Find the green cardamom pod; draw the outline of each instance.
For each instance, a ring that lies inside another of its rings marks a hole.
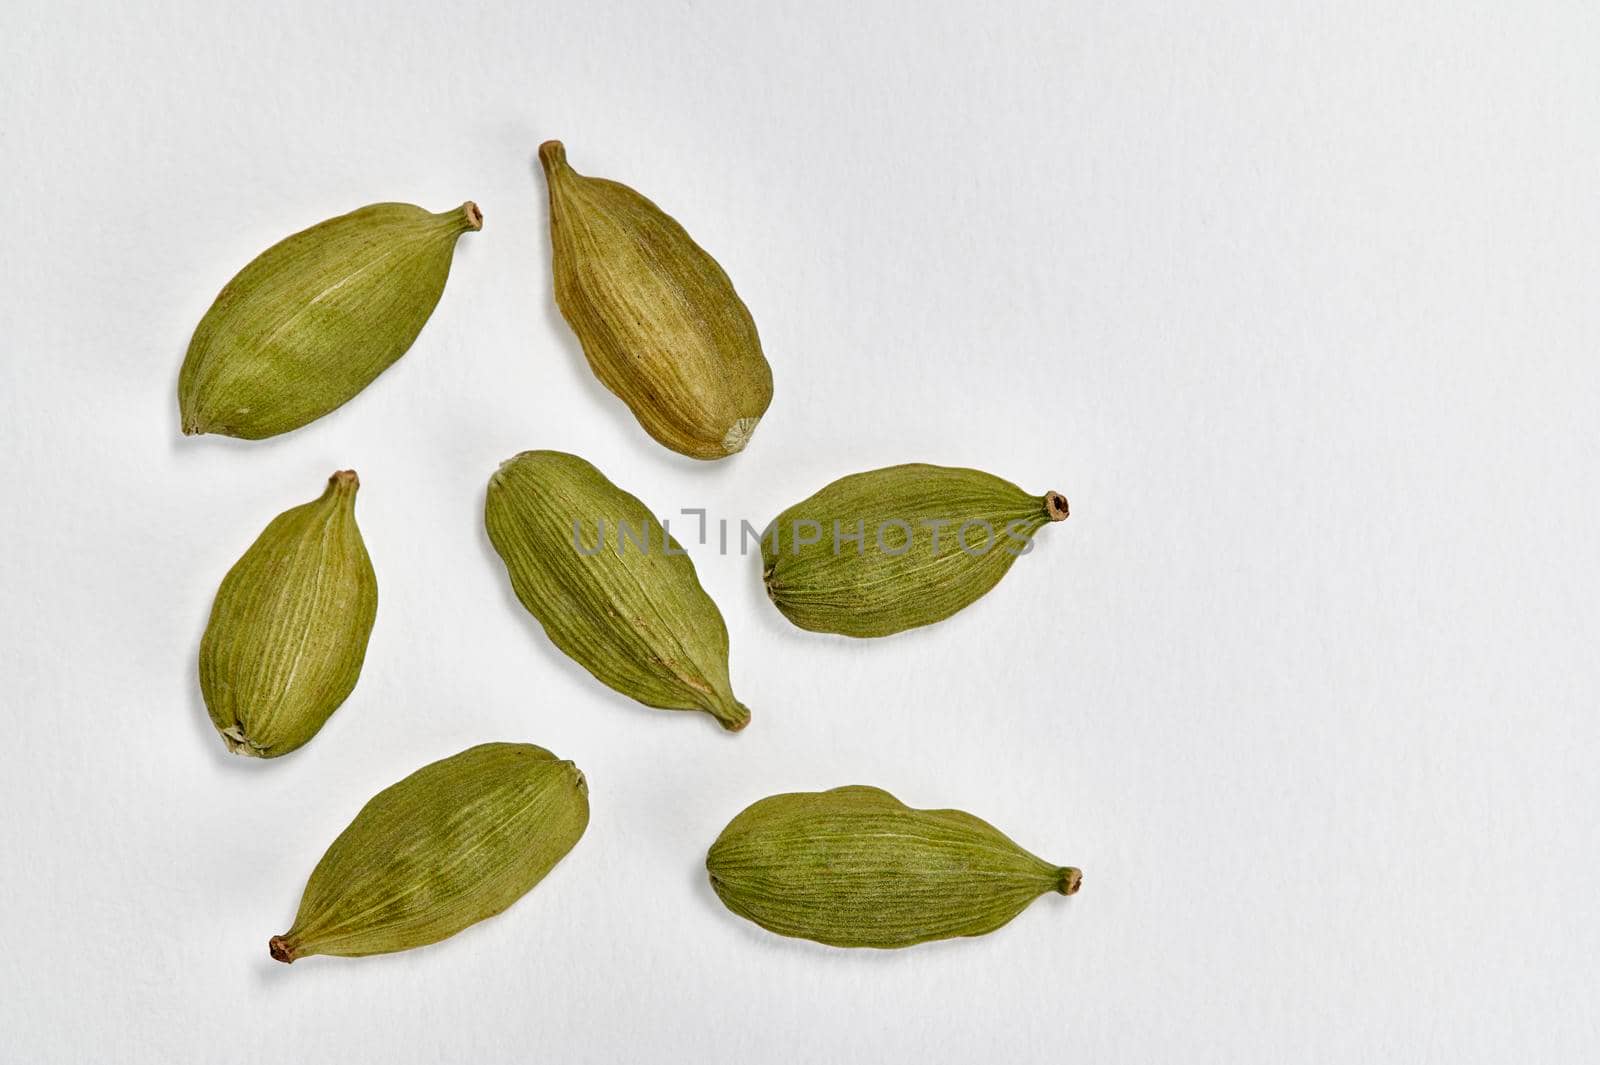
[[[898,948],[932,940],[985,934],[1003,926],[1044,892],[1076,893],[1082,880],[1079,869],[1054,866],[1029,853],[985,821],[958,810],[914,810],[875,786],[847,786],[823,792],[781,794],[760,800],[733,819],[710,848],[706,863],[712,886],[727,908],[775,933],[842,947]]]
[[[908,464],[845,476],[780,514],[761,537],[767,595],[789,620],[803,629],[862,637],[884,636],[945,619],[984,595],[1003,577],[1017,557],[1031,550],[1033,535],[1044,525],[1068,517],[1068,501],[1056,491],[1033,497],[1011,483],[982,471],[922,464]]]
[[[427,765],[372,798],[330,846],[310,876],[291,930],[268,941],[271,957],[286,963],[311,955],[361,956],[400,951],[435,943],[508,908],[543,879],[583,836],[589,817],[586,778],[571,761],[559,760],[548,750],[529,744],[489,743]]]
[[[538,150],[548,185],[555,300],[577,337],[597,378],[630,408],[644,429],[663,446],[696,459],[719,459],[743,449],[772,398],[772,376],[750,314],[719,264],[689,237],[681,225],[646,198],[621,183],[579,175],[568,165],[563,144],[550,140]]]
[[[615,485],[583,458],[556,451],[526,451],[503,463],[489,481],[485,513],[488,535],[506,566],[515,594],[557,647],[608,686],[650,707],[706,711],[727,729],[738,730],[749,722],[749,710],[732,693],[728,672],[728,632],[719,610],[699,583],[693,563],[678,543],[640,500]]]
[[[468,202],[455,210],[434,215],[412,204],[374,204],[321,223],[282,240],[249,263],[223,289],[197,327],[180,374],[179,403],[184,434],[215,433],[249,439],[270,437],[304,426],[349,401],[410,348],[443,293],[458,236],[483,225],[477,205]]]
[[[199,652],[199,682],[211,719],[231,751],[250,756],[277,757],[309,742],[353,690],[360,673],[377,607],[376,578],[353,512],[359,482],[353,470],[334,473],[320,499],[288,510],[273,520],[226,575],[216,596]]]

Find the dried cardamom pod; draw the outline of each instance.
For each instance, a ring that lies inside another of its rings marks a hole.
[[[248,439],[271,437],[303,426],[348,402],[410,348],[443,293],[458,236],[483,225],[477,206],[469,201],[456,210],[434,215],[412,204],[374,204],[321,223],[278,242],[243,268],[223,289],[197,327],[180,374],[179,399],[183,433],[218,433]]]
[[[541,881],[582,837],[589,818],[586,778],[571,761],[557,760],[550,751],[529,744],[489,743],[428,765],[374,796],[332,844],[310,875],[292,929],[269,940],[271,957],[286,963],[311,955],[361,956],[399,951],[435,943],[508,908]]]
[[[567,163],[563,144],[550,140],[538,150],[549,189],[555,301],[577,337],[597,378],[629,407],[645,430],[664,446],[697,459],[718,459],[742,450],[772,399],[772,376],[751,317],[720,265],[650,200],[621,183],[579,175]]]
[[[747,725],[750,711],[733,697],[728,674],[728,635],[722,616],[699,582],[691,559],[642,502],[615,485],[584,459],[557,451],[527,451],[502,464],[488,484],[485,517],[490,539],[505,564],[515,593],[556,646],[608,686],[650,707],[706,711],[730,731]]]
[[[226,575],[216,596],[199,652],[199,682],[211,719],[231,751],[249,756],[277,757],[309,742],[351,692],[360,674],[377,607],[377,581],[354,515],[354,502],[359,483],[354,470],[334,473],[320,499],[288,510],[273,520]]]
[[[1056,491],[1033,497],[1009,482],[977,470],[911,463],[848,476],[835,481],[778,516],[762,537],[764,580],[769,597],[792,623],[804,629],[862,637],[882,636],[943,620],[984,595],[1003,577],[1017,557],[1031,550],[1033,536],[1044,524],[1068,517],[1068,501]]]
[[[833,946],[895,948],[932,940],[986,934],[1006,924],[1039,896],[1052,890],[1070,896],[1081,886],[1079,869],[1054,866],[1029,853],[985,821],[958,810],[914,810],[875,786],[847,786],[823,792],[782,794],[760,800],[733,819],[710,848],[706,864],[713,888],[729,910],[778,934],[810,939]]]

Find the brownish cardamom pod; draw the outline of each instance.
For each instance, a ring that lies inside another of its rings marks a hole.
[[[698,459],[718,459],[743,449],[772,399],[772,376],[750,314],[719,264],[672,218],[635,190],[614,181],[580,175],[568,165],[563,144],[550,140],[539,151],[548,184],[556,304],[579,339],[594,374],[629,407],[645,430],[667,448]]]

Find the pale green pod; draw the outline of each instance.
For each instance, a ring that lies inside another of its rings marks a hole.
[[[652,438],[674,451],[699,459],[719,459],[743,449],[772,399],[772,376],[751,315],[719,264],[674,220],[648,199],[621,183],[580,175],[568,165],[563,144],[550,140],[538,151],[548,184],[555,299],[598,379],[625,403]]]
[[[529,744],[489,743],[428,765],[374,796],[332,844],[310,875],[292,929],[269,940],[271,957],[286,963],[311,955],[361,956],[400,951],[435,943],[508,908],[540,882],[583,836],[589,817],[586,778],[571,761],[559,760],[548,750]]]
[[[760,800],[733,819],[710,848],[706,863],[712,886],[728,909],[776,933],[842,947],[898,948],[932,940],[986,934],[1009,922],[1037,897],[1048,892],[1075,894],[1083,878],[1077,868],[1055,866],[1029,853],[985,821],[958,810],[914,810],[875,786],[847,786],[823,792],[782,794]]]
[[[733,696],[728,675],[728,634],[721,613],[699,583],[692,561],[642,502],[615,485],[584,459],[557,451],[527,451],[502,464],[488,484],[485,513],[488,535],[506,566],[514,592],[556,646],[608,686],[651,708],[706,711],[730,731],[743,728],[750,711]]]
[[[359,482],[353,470],[333,473],[321,497],[277,516],[226,575],[216,596],[199,652],[199,683],[212,721],[231,751],[244,755],[273,758],[297,749],[313,737],[352,691],[360,674],[376,612],[378,584],[353,512]]]
[[[380,203],[330,219],[278,242],[243,268],[225,287],[197,326],[181,371],[178,391],[183,433],[213,433],[251,439],[270,437],[304,426],[349,401],[410,348],[442,295],[459,235],[482,227],[482,215],[469,201],[456,210],[433,214],[410,204]]]
[[[845,476],[780,514],[762,537],[764,583],[770,599],[791,622],[804,629],[861,637],[883,636],[943,620],[982,597],[1006,574],[1017,557],[1031,549],[1033,536],[1042,526],[1068,517],[1067,499],[1053,491],[1037,497],[998,477],[973,469],[908,464]]]

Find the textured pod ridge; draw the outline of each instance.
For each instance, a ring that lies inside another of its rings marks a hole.
[[[985,934],[1007,924],[1042,893],[1075,894],[1083,878],[1077,868],[1053,865],[1026,851],[985,821],[961,811],[912,809],[881,789],[857,785],[822,792],[781,794],[760,800],[733,819],[710,848],[705,865],[714,891],[729,910],[775,933],[842,947],[898,948],[932,940]]]
[[[768,597],[793,624],[805,629],[857,637],[884,636],[944,620],[987,594],[1031,546],[1041,527],[1068,518],[1068,500],[1055,490],[1037,497],[992,474],[967,468],[905,464],[842,477],[777,516],[762,539],[763,579]]]
[[[435,214],[406,203],[376,203],[323,222],[284,239],[256,257],[228,282],[196,327],[180,375],[178,392],[182,430],[186,434],[214,433],[256,440],[294,430],[336,409],[355,396],[411,347],[443,293],[459,235],[482,228],[482,212],[469,200],[454,210]]]
[[[485,525],[518,599],[558,648],[608,686],[650,708],[705,711],[731,732],[748,724],[750,710],[733,695],[728,669],[728,632],[720,611],[701,585],[687,552],[640,500],[612,483],[588,461],[560,451],[526,451],[501,464],[490,479],[485,502]]]
[[[555,300],[600,381],[628,406],[646,432],[665,447],[697,459],[719,459],[743,450],[772,399],[772,377],[753,319],[720,265],[671,217],[645,197],[621,183],[581,175],[569,166],[563,144],[550,140],[538,151],[548,185]]]
[[[425,766],[372,798],[328,849],[310,876],[291,930],[268,940],[271,957],[287,963],[309,955],[363,956],[411,949],[439,941],[506,909],[537,885],[583,837],[589,817],[587,781],[574,764],[532,744],[488,743]]]
[[[376,612],[377,581],[353,512],[360,480],[352,469],[333,473],[321,497],[277,516],[229,571],[218,590],[199,652],[199,683],[212,723],[231,752],[250,757],[278,757],[307,743],[345,701],[359,678]]]

